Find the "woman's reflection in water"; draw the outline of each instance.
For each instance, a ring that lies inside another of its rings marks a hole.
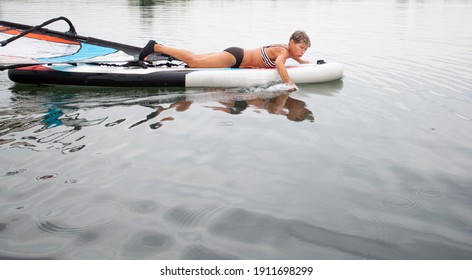
[[[225,101],[220,101],[221,106],[204,106],[206,108],[231,114],[241,114],[249,108],[253,108],[255,112],[259,113],[263,110],[267,111],[270,114],[285,116],[288,120],[298,122],[306,120],[314,123],[314,115],[310,110],[306,108],[306,103],[300,100],[291,97],[289,93],[284,93],[274,98],[258,98],[247,100]],[[140,121],[129,127],[132,128],[155,118],[165,111],[170,110],[174,110],[177,112],[183,112],[189,110],[193,102],[188,100],[180,100],[171,104],[169,107],[165,108],[161,105],[156,106],[156,111],[146,116],[146,119]],[[162,127],[164,122],[175,120],[173,116],[169,116],[163,118],[159,121],[150,125],[151,129],[156,129]]]
[[[261,112],[258,110],[266,110],[270,114],[286,116],[288,120],[300,122],[306,120],[313,122],[315,120],[312,112],[306,108],[306,103],[290,96],[289,93],[285,93],[274,98],[269,98],[265,99],[261,98],[250,100],[246,100],[227,102],[220,102],[224,107],[210,106],[205,107],[218,111],[222,111],[231,114],[240,114],[249,107],[254,108],[256,112]]]

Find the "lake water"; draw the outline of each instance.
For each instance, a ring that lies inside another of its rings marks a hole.
[[[305,29],[314,43],[305,58],[341,62],[345,69],[343,80],[324,84],[300,85],[298,91],[289,95],[263,88],[221,90],[211,89],[113,89],[19,86],[8,80],[7,73],[0,72],[0,259],[472,259],[472,27],[472,1],[160,1],[117,1],[1,0],[0,19],[34,25],[61,15],[72,20],[79,34],[141,46],[152,38],[162,43],[199,52],[219,51],[233,45],[249,48],[275,43],[285,43],[295,29]],[[66,30],[65,25],[55,24],[49,28]],[[286,103],[282,111],[274,108],[279,102]]]

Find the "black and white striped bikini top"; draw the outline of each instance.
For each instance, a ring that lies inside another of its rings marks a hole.
[[[273,60],[271,60],[266,51],[266,48],[274,47],[276,46],[281,47],[285,47],[283,48],[289,49],[283,45],[270,45],[268,46],[263,46],[261,49],[261,55],[264,62],[264,66],[267,68],[275,68],[275,61]]]

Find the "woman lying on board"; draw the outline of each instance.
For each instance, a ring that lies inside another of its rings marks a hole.
[[[283,82],[291,86],[293,91],[298,89],[289,76],[285,66],[286,60],[290,58],[302,64],[311,63],[302,59],[301,58],[311,45],[308,35],[303,31],[296,31],[291,36],[288,44],[276,44],[262,47],[255,49],[244,49],[237,47],[230,47],[221,52],[205,54],[196,54],[186,50],[173,48],[156,43],[154,40],[150,40],[147,44],[141,51],[139,55],[139,60],[142,61],[150,54],[155,52],[166,54],[186,63],[189,68],[276,68]]]

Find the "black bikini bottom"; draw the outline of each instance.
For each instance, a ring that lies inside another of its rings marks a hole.
[[[230,68],[239,68],[242,62],[244,55],[244,51],[242,48],[236,47],[231,47],[224,50],[234,56],[236,60],[236,63]]]

